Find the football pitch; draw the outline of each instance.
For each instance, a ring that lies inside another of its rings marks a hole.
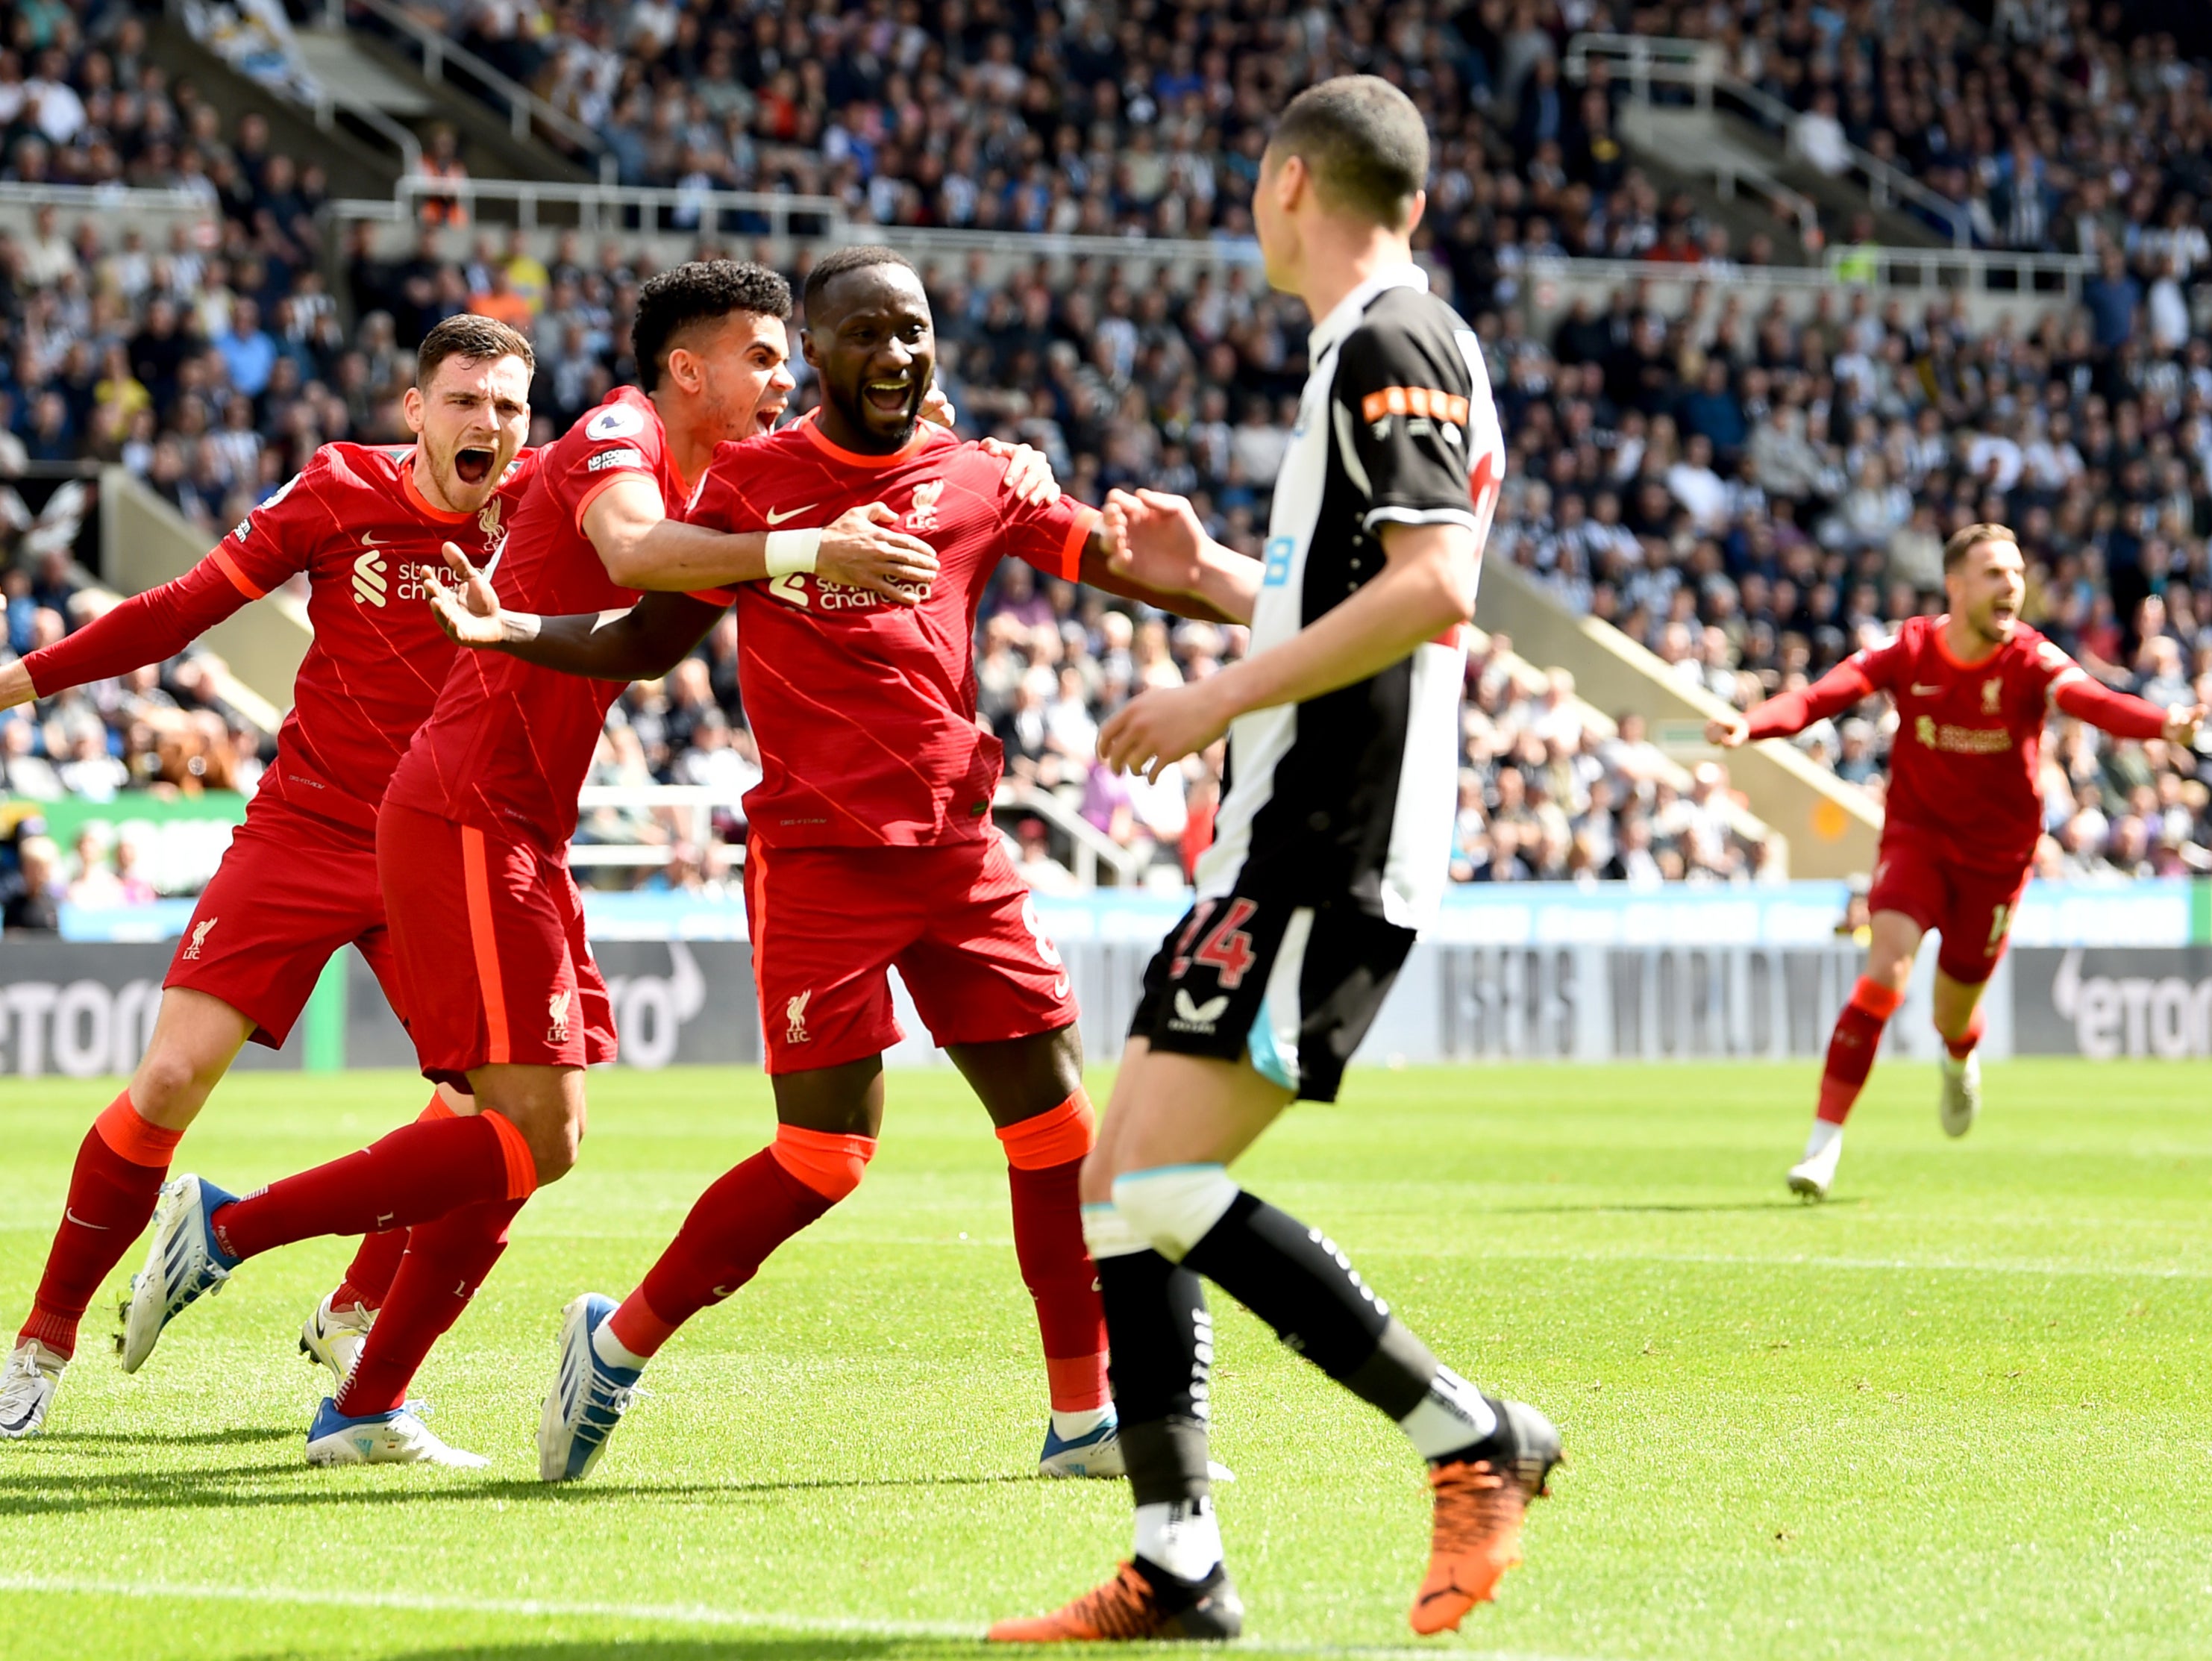
[[[1929,1066],[1882,1066],[1856,1116],[1834,1200],[1807,1208],[1782,1189],[1809,1114],[1814,1066],[1359,1070],[1340,1107],[1301,1109],[1239,1171],[1255,1189],[1327,1228],[1419,1333],[1484,1387],[1533,1401],[1561,1423],[1571,1460],[1530,1517],[1528,1562],[1455,1640],[1417,1643],[1403,1616],[1426,1553],[1426,1490],[1403,1439],[1218,1297],[1217,1455],[1239,1474],[1218,1501],[1255,1655],[1463,1653],[1536,1658],[2198,1656],[2212,1651],[2212,1121],[2203,1066],[2016,1062],[1990,1067],[1984,1123],[1960,1144],[1940,1135]],[[1003,1164],[983,1115],[951,1072],[894,1074],[883,1148],[860,1191],[671,1343],[592,1482],[541,1488],[531,1442],[562,1302],[580,1289],[628,1290],[709,1179],[761,1145],[772,1117],[757,1073],[599,1074],[583,1165],[524,1212],[508,1256],[416,1384],[445,1439],[492,1457],[487,1472],[306,1469],[302,1433],[324,1378],[294,1352],[298,1325],[350,1250],[329,1240],[270,1255],[179,1320],[142,1373],[125,1379],[106,1352],[113,1297],[95,1306],[45,1436],[0,1447],[0,1624],[11,1652],[62,1657],[421,1657],[546,1661],[973,1656],[988,1619],[1053,1607],[1103,1579],[1127,1548],[1126,1488],[1032,1476],[1044,1423],[1043,1374],[1011,1244]],[[222,1086],[181,1161],[238,1190],[365,1142],[416,1112],[425,1089],[403,1074],[258,1074]],[[113,1085],[10,1080],[0,1086],[0,1311],[11,1335],[28,1301],[77,1141]]]

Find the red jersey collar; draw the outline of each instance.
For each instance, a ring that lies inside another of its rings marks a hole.
[[[806,436],[818,447],[846,466],[882,471],[910,459],[934,443],[940,429],[927,421],[917,421],[915,436],[896,452],[880,454],[858,453],[835,444],[820,432],[816,418],[817,411],[810,411],[794,424],[802,428]]]
[[[1955,655],[1948,644],[1948,614],[1945,613],[1935,620],[1930,632],[1935,648],[1945,662],[1954,668],[1964,671],[1975,670],[1986,666],[2002,652],[2007,642],[2000,642],[1981,659],[1969,660],[1963,660]]]
[[[401,478],[404,494],[408,502],[416,511],[435,522],[448,524],[465,523],[477,516],[472,513],[451,511],[437,508],[422,493],[414,478],[414,470],[420,447],[409,448],[401,464]]]

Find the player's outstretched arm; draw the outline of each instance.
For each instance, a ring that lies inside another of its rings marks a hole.
[[[1876,689],[1856,659],[1849,659],[1803,690],[1782,693],[1762,703],[1747,715],[1735,712],[1706,723],[1706,740],[1723,748],[1736,748],[1751,740],[1793,736],[1817,721],[1839,714],[1863,700]]]
[[[937,574],[938,560],[929,544],[893,528],[897,516],[879,502],[854,508],[825,526],[729,532],[666,517],[659,484],[638,474],[618,480],[595,496],[583,515],[583,526],[612,581],[627,588],[681,593],[803,571],[876,593],[895,603],[912,605]]]
[[[1472,616],[1481,544],[1472,528],[1455,522],[1421,524],[1386,523],[1381,531],[1387,562],[1382,572],[1353,595],[1283,642],[1194,684],[1143,693],[1109,719],[1100,732],[1099,755],[1111,769],[1133,769],[1156,779],[1167,767],[1212,743],[1237,715],[1256,709],[1310,700],[1343,686],[1370,678]]]
[[[624,682],[659,678],[696,648],[721,613],[723,605],[672,593],[653,593],[628,611],[545,617],[499,607],[489,585],[458,546],[448,543],[442,551],[460,587],[429,586],[428,602],[443,631],[464,647],[501,652],[532,664],[586,678]]]
[[[212,552],[181,577],[122,601],[63,640],[0,670],[0,709],[50,697],[75,686],[123,674],[175,655],[210,627],[240,609],[251,597],[231,575],[220,551]]]
[[[2114,691],[2078,671],[2053,685],[2051,700],[2059,710],[2118,737],[2142,739],[2158,739],[2185,746],[2193,745],[2205,712],[2203,706],[2191,703],[2163,708],[2128,694]]]
[[[1261,585],[1262,566],[1208,537],[1187,498],[1148,490],[1128,492],[1118,489],[1109,492],[1100,524],[1085,549],[1079,577],[1085,583],[1179,614],[1218,622],[1249,623]]]

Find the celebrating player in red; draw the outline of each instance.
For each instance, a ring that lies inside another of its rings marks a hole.
[[[125,602],[65,640],[0,672],[0,708],[160,661],[246,604],[307,572],[313,640],[297,674],[294,706],[247,817],[196,910],[167,977],[153,1037],[128,1087],[99,1117],[79,1150],[64,1210],[28,1320],[0,1380],[0,1436],[32,1435],[43,1422],[91,1296],[151,1216],[173,1148],[246,1041],[281,1046],[331,955],[353,941],[403,1012],[374,865],[373,828],[386,779],[434,702],[456,654],[419,604],[420,585],[442,541],[459,537],[494,561],[526,481],[531,346],[512,328],[465,315],[439,324],[422,342],[404,416],[420,441],[410,447],[331,443],[184,577]],[[368,1236],[344,1285],[308,1319],[302,1345],[342,1378],[405,1247],[404,1229]],[[469,1111],[467,1097],[445,1091],[424,1111],[428,1118]],[[125,1349],[125,1368],[135,1369],[144,1352]]]
[[[606,992],[585,940],[580,899],[564,863],[580,788],[614,691],[518,663],[464,654],[392,779],[377,820],[377,856],[404,1014],[425,1074],[444,1084],[465,1080],[479,1110],[470,1117],[406,1127],[367,1149],[238,1199],[194,1175],[170,1183],[126,1321],[126,1342],[148,1350],[166,1323],[246,1258],[307,1236],[422,1224],[355,1365],[308,1432],[310,1463],[478,1463],[438,1444],[404,1408],[407,1384],[504,1250],[509,1221],[530,1193],[573,1165],[584,1123],[583,1067],[615,1053]],[[766,575],[769,535],[717,535],[672,518],[720,441],[772,426],[791,390],[784,320],[790,293],[774,271],[731,262],[695,262],[658,275],[642,288],[631,336],[644,387],[622,389],[546,450],[514,520],[498,581],[520,603],[556,609],[628,607],[647,584],[678,588]],[[872,504],[808,533],[821,563],[859,591],[899,594],[936,567],[927,544],[879,523],[890,512]]]
[[[2003,950],[2041,826],[2039,750],[2051,707],[2122,738],[2191,744],[2203,713],[2200,706],[2160,708],[2098,684],[2055,644],[2017,620],[2025,590],[2022,557],[2013,530],[1979,523],[1954,534],[1945,547],[1946,615],[1908,619],[1889,642],[1856,653],[1809,687],[1709,725],[1708,737],[1723,746],[1791,734],[1884,691],[1899,709],[1884,822],[1871,890],[1872,934],[1866,966],[1833,1030],[1812,1134],[1788,1183],[1799,1195],[1824,1199],[1838,1169],[1844,1122],[1870,1071],[1884,1025],[1901,1003],[1916,954],[1927,931],[1941,934],[1932,1019],[1946,1050],[1938,1112],[1947,1135],[1964,1135],[1979,1112],[1979,997]]]
[[[623,679],[663,672],[691,648],[732,598],[739,613],[740,688],[762,755],[764,781],[747,796],[746,894],[767,1058],[780,1119],[775,1141],[707,1189],[670,1247],[624,1303],[587,1293],[568,1307],[558,1377],[540,1429],[541,1475],[550,1481],[583,1476],[597,1459],[647,1360],[691,1316],[745,1284],[772,1250],[854,1189],[875,1148],[884,1102],[880,1052],[898,1039],[886,973],[896,965],[934,1039],[947,1049],[994,1119],[1009,1161],[1018,1260],[1038,1308],[1053,1411],[1040,1466],[1047,1475],[1119,1475],[1120,1451],[1106,1381],[1103,1322],[1077,1208],[1077,1176],[1094,1132],[1067,976],[989,818],[1001,750],[975,723],[972,641],[977,604],[999,560],[1012,554],[1053,575],[1214,615],[1202,597],[1236,579],[1205,559],[1139,574],[1115,567],[1097,510],[1068,502],[1008,506],[994,454],[917,424],[935,362],[932,318],[920,280],[890,249],[839,250],[817,265],[807,283],[805,353],[823,381],[820,410],[769,438],[720,450],[689,514],[694,526],[742,530],[777,526],[878,499],[935,550],[939,569],[902,609],[817,571],[804,538],[772,549],[770,580],[691,598],[655,594],[625,618],[477,617],[448,600],[440,607],[461,637],[580,673]]]

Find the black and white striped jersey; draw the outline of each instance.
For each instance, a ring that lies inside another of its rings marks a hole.
[[[1263,581],[1251,627],[1253,653],[1281,643],[1356,592],[1384,569],[1383,526],[1455,522],[1486,538],[1504,465],[1503,440],[1476,335],[1446,304],[1429,294],[1425,272],[1408,264],[1373,275],[1317,324],[1310,336],[1310,371],[1273,500]],[[1253,710],[1230,727],[1229,782],[1218,813],[1215,841],[1197,871],[1200,899],[1263,891],[1301,904],[1347,902],[1401,927],[1419,929],[1435,916],[1447,879],[1455,803],[1465,648],[1456,629],[1375,676],[1299,705]]]

